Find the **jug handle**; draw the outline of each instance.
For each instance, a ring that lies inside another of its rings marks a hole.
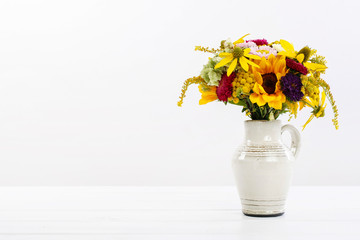
[[[290,133],[291,139],[290,150],[293,154],[295,158],[297,158],[299,153],[300,145],[300,143],[301,139],[299,131],[293,126],[289,124],[285,124],[287,125],[283,125],[281,129],[281,134],[282,134],[286,131],[288,131]]]

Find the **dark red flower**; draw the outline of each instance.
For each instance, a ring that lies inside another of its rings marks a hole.
[[[286,62],[286,66],[291,69],[301,73],[301,74],[306,75],[308,72],[307,68],[303,65],[300,63],[299,63],[292,59],[288,59],[287,57]]]
[[[269,42],[265,39],[257,39],[253,40],[248,40],[245,42],[253,42],[258,46],[263,45],[267,45],[268,43]]]
[[[217,87],[216,92],[217,96],[220,101],[227,102],[229,97],[231,97],[233,89],[232,84],[232,83],[236,76],[235,73],[233,73],[229,76],[228,77],[226,73],[224,73],[219,83],[219,86]]]

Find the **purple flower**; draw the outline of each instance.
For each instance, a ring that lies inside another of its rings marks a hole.
[[[281,81],[282,91],[286,97],[292,101],[300,101],[303,97],[304,95],[301,89],[303,85],[299,76],[295,75],[291,73],[287,73],[286,75],[281,78]]]

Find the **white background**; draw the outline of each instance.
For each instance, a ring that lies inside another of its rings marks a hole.
[[[327,57],[329,67],[325,78],[330,84],[340,110],[340,130],[335,131],[331,122],[332,113],[329,107],[325,118],[313,120],[302,134],[303,143],[300,156],[296,164],[294,185],[360,185],[359,130],[359,43],[360,36],[358,28],[360,4],[356,1],[258,1],[4,1],[0,1],[0,185],[234,185],[230,164],[231,156],[243,138],[243,122],[246,118],[237,106],[225,106],[216,102],[203,106],[198,106],[199,94],[195,85],[191,88],[181,109],[176,106],[183,81],[189,77],[197,76],[210,55],[193,51],[195,45],[217,47],[220,41],[229,37],[234,40],[249,32],[249,38],[267,38],[270,42],[281,38],[292,42],[297,50],[307,44]],[[305,110],[302,117],[291,123],[300,129],[309,115]]]

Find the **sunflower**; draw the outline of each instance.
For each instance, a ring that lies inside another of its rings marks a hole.
[[[256,82],[253,89],[253,92],[250,96],[250,100],[252,103],[256,103],[260,106],[264,106],[267,102],[270,108],[271,107],[278,110],[282,110],[282,105],[286,100],[286,96],[281,92],[280,78],[286,75],[286,62],[284,56],[280,56],[276,57],[271,54],[267,60],[264,56],[259,63],[260,68],[251,68],[254,75]]]
[[[199,104],[202,105],[203,105],[216,100],[218,99],[216,92],[216,86],[213,86],[205,87],[201,85],[199,85],[199,90],[202,95],[201,94],[201,99],[199,100]]]

